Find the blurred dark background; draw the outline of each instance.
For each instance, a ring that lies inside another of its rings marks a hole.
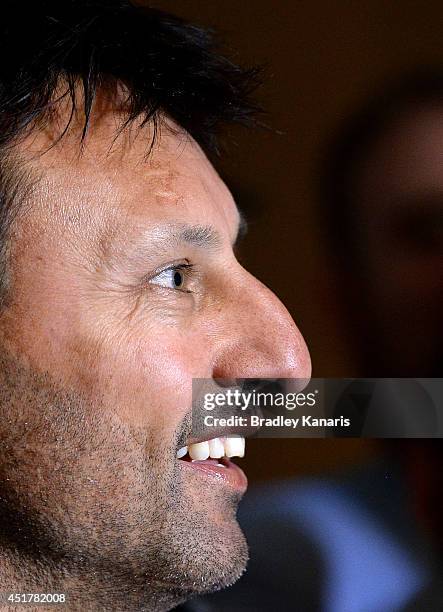
[[[414,1],[328,2],[281,0],[277,2],[245,1],[185,0],[181,2],[162,0],[149,4],[218,30],[229,56],[247,65],[262,64],[265,68],[265,81],[258,93],[258,99],[268,113],[265,120],[275,131],[234,131],[234,142],[220,160],[219,169],[249,221],[250,231],[242,250],[243,264],[274,291],[286,305],[303,333],[311,352],[314,377],[352,377],[378,375],[375,367],[371,372],[362,360],[349,319],[349,296],[344,293],[340,267],[331,255],[327,225],[318,198],[320,164],[331,137],[347,117],[385,83],[416,66],[443,65],[442,7],[440,2],[418,3]],[[251,481],[286,476],[323,474],[370,459],[379,452],[379,446],[371,441],[345,440],[250,440],[244,465]]]

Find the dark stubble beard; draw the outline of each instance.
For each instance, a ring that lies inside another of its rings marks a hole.
[[[0,559],[0,590],[36,589],[41,592],[66,592],[69,610],[167,610],[194,595],[219,589],[234,583],[244,570],[247,558],[247,546],[235,519],[238,498],[208,486],[196,504],[190,493],[190,483],[181,479],[179,463],[175,458],[176,440],[164,440],[160,447],[161,431],[129,427],[106,408],[102,400],[93,402],[72,389],[64,389],[46,373],[34,372],[3,352],[0,358]],[[218,520],[211,520],[215,512]]]

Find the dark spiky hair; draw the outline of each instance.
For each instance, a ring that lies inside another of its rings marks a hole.
[[[116,138],[122,129],[136,120],[138,126],[150,123],[152,136],[147,145],[148,155],[154,143],[161,115],[170,117],[190,134],[207,153],[218,153],[218,128],[225,123],[251,124],[257,108],[250,100],[250,95],[257,83],[257,69],[241,69],[216,51],[216,44],[212,33],[166,13],[142,6],[135,6],[126,0],[3,0],[0,29],[0,306],[5,303],[9,279],[9,229],[24,199],[29,193],[33,177],[28,176],[14,147],[33,127],[47,125],[61,101],[68,102],[71,112],[66,125],[60,127],[56,142],[63,137],[77,111],[83,114],[82,144],[86,137],[97,94],[102,90],[110,93],[123,92],[125,99],[117,98],[123,122],[116,129]]]
[[[83,109],[85,119],[83,133],[85,138],[95,97],[100,88],[122,85],[127,95],[125,106],[125,125],[140,117],[144,123],[152,121],[155,129],[161,112],[175,120],[207,151],[217,150],[217,127],[225,122],[250,123],[256,109],[249,96],[256,83],[257,70],[244,70],[216,52],[212,33],[161,11],[133,5],[128,0],[51,0],[19,2],[6,0],[2,5],[2,20],[0,29],[0,147],[14,142],[26,129],[47,118],[56,101],[68,97],[73,112],[79,107]],[[64,88],[60,96],[60,82]]]

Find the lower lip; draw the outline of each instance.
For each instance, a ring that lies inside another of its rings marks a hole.
[[[242,469],[225,457],[224,459],[216,460],[192,461],[189,459],[179,459],[180,463],[183,463],[185,467],[202,472],[216,479],[221,483],[225,483],[240,493],[244,493],[247,488],[247,478]]]

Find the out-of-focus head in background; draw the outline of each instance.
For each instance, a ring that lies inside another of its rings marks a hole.
[[[322,213],[328,222],[331,252],[336,257],[342,282],[341,290],[354,340],[365,376],[441,376],[443,369],[443,327],[441,323],[443,307],[443,69],[415,71],[393,81],[344,122],[326,153],[321,189]]]

